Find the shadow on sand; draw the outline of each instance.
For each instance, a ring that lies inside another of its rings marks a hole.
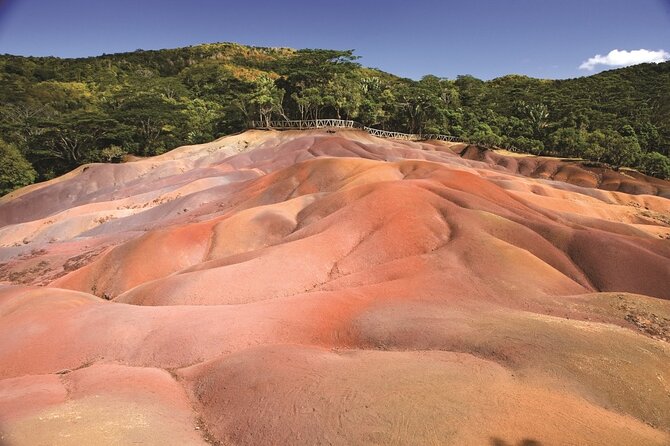
[[[490,440],[490,445],[493,446],[541,446],[541,443],[539,441],[531,439],[523,439],[514,445],[505,441],[500,438],[492,437]]]

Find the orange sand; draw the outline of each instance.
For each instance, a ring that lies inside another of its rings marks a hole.
[[[459,144],[382,140],[359,131],[251,131],[202,145],[179,148],[161,156],[122,164],[85,166],[65,176],[0,198],[0,311],[0,445],[158,444],[316,444],[667,445],[670,435],[670,184],[634,173],[613,172],[549,158],[510,156]]]

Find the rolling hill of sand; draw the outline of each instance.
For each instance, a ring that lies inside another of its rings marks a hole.
[[[565,445],[670,445],[670,184],[632,172],[617,172],[549,158],[513,156],[454,143],[385,141],[358,131],[250,131],[202,145],[179,148],[160,156],[121,164],[86,165],[65,176],[15,192],[0,199],[0,419],[0,445],[266,445]]]

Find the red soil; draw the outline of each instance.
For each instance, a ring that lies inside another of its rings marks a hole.
[[[52,181],[20,190],[0,200],[0,297],[0,444],[394,444],[630,444],[668,444],[670,440],[670,184],[637,174],[611,172],[548,158],[507,156],[457,144],[384,141],[358,131],[250,132],[202,145],[180,148],[161,156],[118,165],[90,165]]]

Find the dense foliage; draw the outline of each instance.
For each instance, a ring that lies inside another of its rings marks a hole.
[[[10,192],[16,188],[28,185],[34,182],[36,178],[36,173],[30,164],[16,147],[1,140],[0,141],[0,196]]]
[[[358,65],[352,51],[304,50],[247,47],[234,44],[212,44],[171,50],[145,51],[78,59],[0,56],[0,129],[3,139],[1,156],[21,171],[14,180],[3,177],[0,193],[33,180],[35,168],[39,180],[51,178],[83,163],[119,160],[124,154],[153,155],[185,143],[199,143],[246,128],[250,120],[330,118],[355,119],[369,126],[413,133],[446,133],[484,144],[513,148],[534,153],[584,158],[617,166],[632,166],[659,177],[670,177],[670,63],[640,65],[576,79],[551,81],[512,75],[485,82],[468,75],[451,80],[428,75],[417,82]]]

